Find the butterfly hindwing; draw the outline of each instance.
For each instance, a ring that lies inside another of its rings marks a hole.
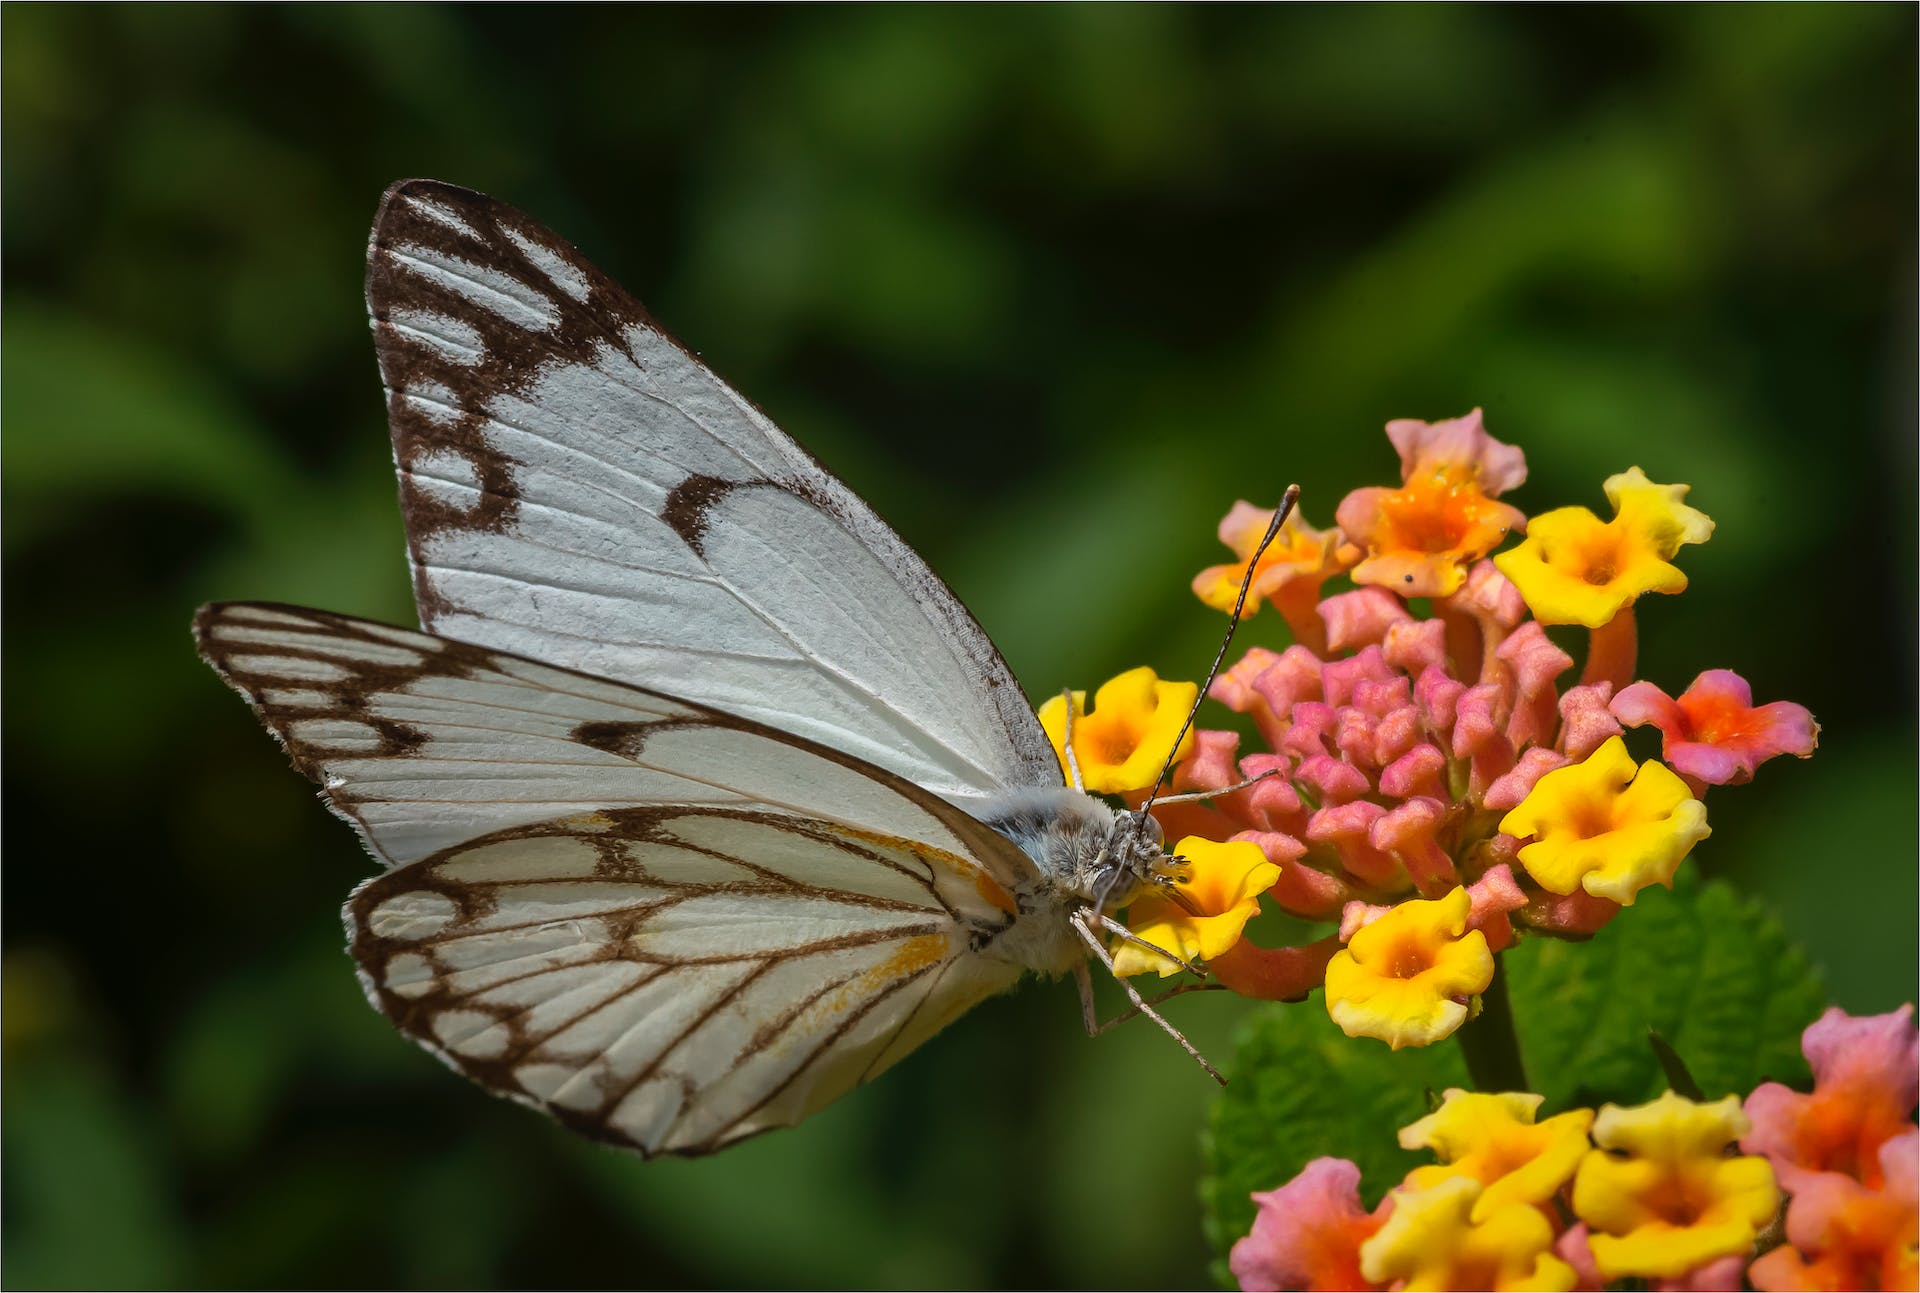
[[[574,1127],[647,1152],[703,1153],[765,1128],[788,1125],[892,1063],[965,1008],[1016,980],[1021,966],[988,950],[1017,920],[1016,894],[1033,881],[1032,864],[1008,841],[926,791],[845,755],[703,707],[428,634],[303,608],[243,603],[206,607],[195,623],[203,656],[236,688],[388,869],[355,891],[345,916],[368,996],[409,1035],[489,1087],[545,1108]]]
[[[948,799],[963,801],[1015,787],[1061,784],[1052,750],[1000,654],[960,602],[871,509],[661,329],[631,297],[557,236],[502,203],[450,185],[409,180],[386,195],[369,249],[368,302],[385,382],[422,624],[437,633],[619,679],[760,721],[872,762]]]
[[[647,1152],[703,1153],[771,1127],[790,1125],[891,1065],[967,1007],[1016,981],[1018,965],[969,953],[994,930],[987,920],[968,924],[891,871],[912,866],[910,849],[772,815],[667,811],[603,815],[501,833],[367,882],[346,909],[352,948],[370,999],[420,1044],[491,1089],[542,1108],[576,1130]],[[864,864],[886,877],[853,890],[833,887]]]

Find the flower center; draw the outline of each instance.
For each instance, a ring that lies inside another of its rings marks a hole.
[[[1580,555],[1582,567],[1579,572],[1581,579],[1590,586],[1603,587],[1611,583],[1617,576],[1622,563],[1620,545],[1610,526],[1604,526]]]
[[[1496,1180],[1530,1164],[1544,1151],[1545,1146],[1536,1146],[1523,1140],[1497,1142],[1485,1155],[1483,1180]]]
[[[1446,1287],[1469,1289],[1492,1289],[1500,1286],[1499,1281],[1506,1274],[1498,1261],[1483,1255],[1457,1257],[1448,1276]]]
[[[1394,946],[1386,962],[1386,970],[1391,977],[1402,980],[1411,980],[1431,969],[1431,959],[1426,950],[1417,939],[1403,939]]]
[[[1751,720],[1750,714],[1733,705],[1718,704],[1709,706],[1681,707],[1690,738],[1701,743],[1717,745],[1753,737],[1755,724]]]
[[[1130,758],[1140,743],[1138,734],[1121,722],[1100,728],[1094,735],[1095,754],[1100,761],[1110,764],[1123,764]]]
[[[1692,1191],[1683,1182],[1673,1181],[1651,1194],[1645,1201],[1647,1207],[1669,1224],[1681,1228],[1693,1226],[1700,1221],[1706,1209]]]
[[[1411,482],[1382,501],[1382,508],[1392,540],[1387,546],[1427,553],[1447,553],[1457,548],[1482,518],[1487,501],[1470,474],[1457,478],[1455,473],[1442,473]]]

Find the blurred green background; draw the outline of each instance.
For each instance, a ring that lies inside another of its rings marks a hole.
[[[1171,677],[1201,674],[1222,623],[1185,592],[1227,505],[1299,482],[1319,524],[1347,489],[1394,476],[1383,422],[1486,408],[1490,429],[1530,455],[1522,508],[1602,504],[1600,480],[1629,465],[1692,485],[1719,533],[1684,557],[1693,590],[1643,607],[1644,674],[1676,692],[1702,667],[1739,667],[1762,698],[1805,701],[1825,725],[1818,758],[1765,769],[1758,793],[1722,793],[1697,864],[1764,892],[1854,1010],[1885,1009],[1915,994],[1915,14],[1911,6],[597,9],[9,7],[4,10],[5,1281],[10,1285],[1182,1285],[1202,1280],[1197,1136],[1213,1087],[1150,1027],[1084,1038],[1070,987],[1042,984],[983,1007],[881,1081],[807,1124],[705,1161],[645,1163],[593,1147],[452,1077],[367,1009],[342,951],[337,906],[369,863],[190,648],[188,616],[204,598],[270,598],[410,620],[383,409],[360,298],[364,236],[379,193],[395,178],[428,174],[493,192],[571,237],[879,508],[963,595],[1037,696],[1145,661]],[[1178,1003],[1196,1042],[1223,1060],[1246,1004],[1207,996]],[[1268,615],[1245,640],[1281,641]]]

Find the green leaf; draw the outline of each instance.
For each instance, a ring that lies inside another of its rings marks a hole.
[[[1684,876],[1676,891],[1651,890],[1585,945],[1541,938],[1527,939],[1505,958],[1509,965],[1515,1014],[1528,1073],[1551,1110],[1604,1101],[1635,1104],[1660,1094],[1667,1082],[1646,1033],[1655,1029],[1675,1051],[1708,1099],[1748,1092],[1764,1078],[1802,1082],[1809,1076],[1799,1048],[1800,1033],[1821,1010],[1825,994],[1815,969],[1771,914],[1722,881],[1689,882]]]
[[[1747,1092],[1767,1078],[1802,1084],[1809,1078],[1799,1049],[1800,1033],[1823,1006],[1818,974],[1772,915],[1721,881],[1698,883],[1683,877],[1676,891],[1653,890],[1587,943],[1528,938],[1502,957],[1529,1079],[1547,1098],[1542,1115],[1581,1105],[1643,1102],[1664,1090],[1667,1080],[1647,1033],[1654,1029],[1680,1057],[1708,1100]],[[1458,1047],[1451,1043],[1397,1054],[1370,1040],[1345,1038],[1317,1002],[1267,1008],[1249,1019],[1238,1040],[1229,1086],[1215,1107],[1206,1141],[1208,1173],[1202,1184],[1208,1239],[1217,1256],[1215,1273],[1225,1280],[1224,1255],[1253,1222],[1252,1191],[1276,1188],[1318,1155],[1349,1158],[1362,1167],[1362,1198],[1370,1205],[1426,1156],[1398,1149],[1396,1131],[1428,1112],[1425,1092],[1468,1083]]]

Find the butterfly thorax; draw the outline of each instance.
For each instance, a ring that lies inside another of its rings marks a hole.
[[[1146,891],[1171,885],[1180,874],[1180,863],[1164,853],[1162,831],[1151,816],[1115,812],[1106,802],[1063,786],[1057,789],[1023,790],[994,798],[978,814],[981,821],[1019,846],[1036,863],[1039,874],[1033,890],[1017,895],[1024,912],[1053,908],[1063,917],[1071,908],[1099,905],[1104,912],[1118,911]],[[1084,950],[1074,939],[1062,943],[1068,965],[1084,957]],[[1068,927],[1063,919],[1043,922],[1063,932]]]

